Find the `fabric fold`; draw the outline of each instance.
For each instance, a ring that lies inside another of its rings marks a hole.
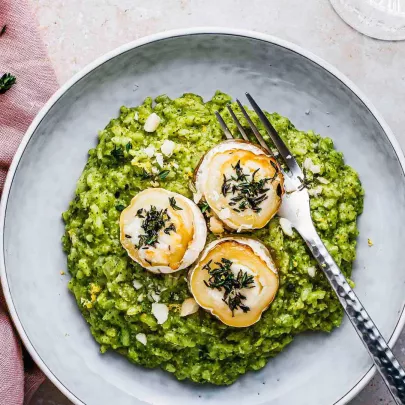
[[[58,88],[58,83],[40,36],[35,16],[31,8],[26,0],[0,0],[0,30],[7,24],[6,32],[0,37],[0,77],[5,73],[10,73],[16,77],[16,83],[5,93],[0,95],[0,197],[2,193],[8,168],[25,132],[40,109]],[[0,290],[0,405],[19,405],[28,404],[40,384],[44,381],[45,377],[35,365],[28,367],[26,361],[24,370],[23,349],[9,317],[2,292]]]

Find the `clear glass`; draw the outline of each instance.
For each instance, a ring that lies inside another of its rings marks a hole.
[[[330,0],[335,10],[344,21],[352,27],[365,35],[382,40],[405,40],[405,0]]]

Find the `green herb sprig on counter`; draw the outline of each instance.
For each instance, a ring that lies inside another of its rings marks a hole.
[[[217,289],[220,291],[224,288],[224,295],[223,300],[229,307],[232,312],[232,316],[234,316],[234,311],[240,308],[243,312],[247,312],[251,309],[242,302],[247,298],[240,291],[241,289],[248,288],[254,288],[254,277],[246,272],[239,271],[236,277],[235,276],[231,269],[233,262],[223,257],[220,262],[214,262],[218,267],[211,268],[212,260],[210,260],[207,264],[203,266],[203,269],[208,271],[210,278],[204,282],[206,286],[212,289]]]
[[[12,75],[9,73],[5,73],[0,79],[0,94],[3,94],[11,88],[16,82],[16,77]]]

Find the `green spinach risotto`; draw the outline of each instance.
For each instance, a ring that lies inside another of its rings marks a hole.
[[[154,274],[147,271],[130,258],[120,242],[120,215],[135,195],[148,188],[159,187],[193,198],[193,173],[205,153],[225,139],[214,114],[218,110],[233,133],[238,133],[226,107],[231,100],[231,96],[218,92],[206,103],[199,95],[187,94],[173,100],[163,94],[154,100],[147,98],[142,105],[134,108],[122,107],[118,118],[114,119],[100,132],[98,145],[89,151],[88,161],[77,184],[76,194],[67,211],[63,213],[66,229],[63,239],[70,276],[69,287],[102,353],[113,349],[137,364],[151,368],[162,368],[180,380],[189,379],[195,382],[223,385],[232,384],[241,374],[264,367],[268,360],[284,349],[298,333],[309,330],[328,332],[341,324],[343,310],[324,276],[309,253],[304,242],[295,231],[291,237],[284,233],[276,215],[264,228],[245,234],[259,240],[267,246],[278,269],[279,287],[274,300],[258,322],[246,328],[229,327],[201,308],[188,316],[180,316],[182,304],[191,297],[187,282],[188,269],[166,274]],[[331,139],[322,137],[312,131],[298,131],[287,118],[274,113],[267,116],[305,171],[310,197],[312,219],[327,248],[347,278],[351,275],[352,264],[355,257],[357,230],[356,221],[363,207],[363,191],[357,173],[344,163],[343,155],[335,150]],[[159,323],[151,308],[157,303],[164,304],[168,311],[167,321]],[[154,132],[145,132],[144,123],[153,112],[161,121]],[[249,135],[249,126],[236,104],[234,110]],[[250,111],[252,119],[268,142],[268,137],[256,115]],[[206,217],[210,213],[206,206],[199,204]],[[209,232],[207,243],[218,237]],[[170,153],[164,150],[170,139]]]

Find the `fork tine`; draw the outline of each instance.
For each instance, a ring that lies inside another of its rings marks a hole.
[[[230,105],[228,103],[227,107],[233,120],[237,126],[244,140],[249,141],[249,139],[245,132],[243,127],[233,111]]]
[[[249,93],[246,93],[246,97],[247,97],[250,103],[266,130],[278,151],[284,160],[287,166],[291,172],[293,176],[303,178],[303,174],[301,169],[292,154],[268,119],[252,97]]]
[[[226,138],[229,139],[233,139],[233,136],[226,124],[222,117],[221,116],[217,110],[215,113],[215,114],[218,121],[220,125],[224,132]]]
[[[273,155],[272,151],[271,150],[265,141],[255,125],[248,114],[239,100],[238,99],[236,100],[242,112],[253,132],[256,138],[260,145],[272,155]]]

